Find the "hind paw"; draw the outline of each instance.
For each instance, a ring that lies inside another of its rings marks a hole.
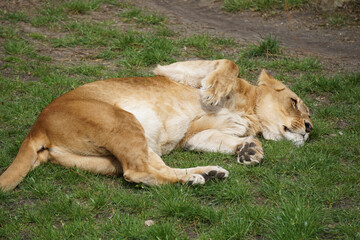
[[[189,178],[187,182],[189,186],[194,185],[203,185],[206,181],[206,179],[200,174],[192,174]]]
[[[226,179],[229,175],[229,172],[226,170],[218,166],[213,166],[215,167],[209,167],[207,170],[200,174],[192,174],[188,180],[188,185],[204,184],[207,181],[214,179],[222,180]]]
[[[218,179],[221,180],[225,179],[229,176],[229,172],[223,168],[222,168],[218,166],[214,166],[216,167],[212,167],[212,169],[208,171],[201,174],[206,180],[214,179]]]

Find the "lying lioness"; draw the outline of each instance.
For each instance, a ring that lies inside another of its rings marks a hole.
[[[89,83],[63,95],[53,101],[43,110],[25,139],[14,161],[0,177],[0,188],[4,191],[15,188],[30,170],[47,161],[69,167],[75,167],[97,173],[108,175],[117,175],[121,173],[127,181],[152,185],[176,182],[194,184],[204,184],[207,179],[223,179],[228,177],[228,171],[218,166],[209,166],[180,169],[168,167],[160,157],[176,148],[182,148],[204,152],[221,152],[235,155],[239,163],[248,165],[260,163],[263,158],[262,143],[254,137],[261,133],[265,139],[279,140],[284,139],[292,141],[296,145],[301,145],[308,139],[312,126],[308,109],[298,96],[264,70],[260,75],[257,86],[252,85],[238,77],[238,68],[235,63],[229,60],[218,60],[214,61],[194,61],[180,62],[165,66],[158,66],[155,70],[156,77],[111,79]]]

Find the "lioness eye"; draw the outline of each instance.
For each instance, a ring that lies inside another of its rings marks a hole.
[[[297,100],[293,98],[291,98],[291,100],[292,104],[295,109],[298,109],[297,102]]]

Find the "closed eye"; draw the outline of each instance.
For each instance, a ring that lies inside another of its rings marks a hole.
[[[291,98],[291,102],[293,107],[296,109],[298,109],[297,100],[293,98]]]

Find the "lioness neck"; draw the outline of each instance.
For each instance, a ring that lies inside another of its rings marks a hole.
[[[239,78],[234,88],[231,98],[232,101],[229,101],[229,106],[226,106],[230,109],[234,111],[240,111],[244,112],[248,114],[255,114],[255,110],[257,93],[257,86],[255,86],[242,79]]]
[[[235,86],[231,95],[230,95],[225,107],[229,109],[234,112],[238,112],[245,115],[244,117],[248,118],[250,123],[249,128],[247,134],[250,135],[258,135],[261,131],[261,127],[260,122],[256,114],[256,105],[258,93],[259,90],[257,86],[251,84],[244,80],[239,78]]]

